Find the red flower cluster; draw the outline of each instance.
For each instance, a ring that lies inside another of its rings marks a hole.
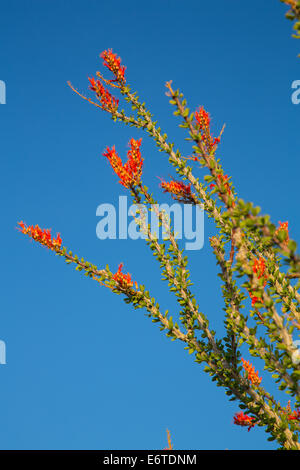
[[[248,426],[248,432],[249,432],[251,428],[255,426],[255,423],[252,421],[256,418],[252,417],[251,417],[245,414],[241,411],[241,412],[235,414],[234,417],[234,424],[241,426]]]
[[[247,377],[250,382],[254,385],[259,385],[262,379],[258,376],[258,372],[256,372],[254,367],[249,361],[245,361],[242,357],[241,359],[243,363],[243,367],[247,373]]]
[[[220,174],[218,174],[217,177],[219,181],[223,184],[226,190],[226,192],[230,195],[232,194],[229,182],[229,178],[227,174],[226,175]],[[211,189],[217,185],[215,183],[211,183],[210,185],[210,189]]]
[[[118,268],[118,270],[113,276],[114,281],[119,284],[119,286],[126,289],[127,288],[129,288],[133,286],[133,282],[129,273],[125,275],[122,271],[123,263],[121,263]]]
[[[232,194],[231,187],[230,189],[229,179],[228,175],[218,174],[217,177],[219,181],[219,182],[223,184],[228,195],[231,196]],[[215,183],[211,183],[213,184],[210,184],[210,189],[211,189],[217,185]],[[232,207],[236,206],[235,205],[235,203],[233,200],[232,202]]]
[[[140,181],[142,174],[143,159],[141,156],[140,148],[142,139],[136,140],[132,138],[129,143],[131,149],[127,152],[127,156],[128,160],[125,165],[125,167],[129,174],[131,174],[135,181],[136,182],[140,182]]]
[[[288,416],[288,419],[291,420],[295,420],[300,421],[300,409],[298,409],[296,410]]]
[[[266,267],[265,262],[263,258],[260,257],[259,260],[255,259],[254,264],[252,268],[254,274],[256,274],[258,279],[262,278],[263,276],[264,280],[263,286],[265,287],[267,283],[268,276],[266,272],[265,273]],[[252,305],[253,305],[257,302],[261,301],[261,299],[249,292],[250,297],[252,301]]]
[[[28,226],[22,221],[17,224],[21,227],[21,232],[28,235],[36,241],[48,247],[49,249],[54,250],[61,247],[62,241],[59,232],[55,238],[51,238],[51,229],[41,229],[38,225],[34,226]]]
[[[92,77],[93,78],[89,78],[90,84],[90,89],[95,92],[97,97],[99,100],[101,104],[103,109],[109,111],[116,111],[118,107],[119,101],[118,99],[113,96],[112,95],[103,85],[100,80],[96,80]]]
[[[254,295],[250,292],[249,293],[252,303],[252,306],[256,304],[255,303],[260,301],[261,299]]]
[[[217,145],[220,141],[220,138],[213,138],[210,132],[210,117],[209,113],[205,111],[204,107],[202,106],[195,113],[196,126],[200,132],[201,140],[205,147],[205,150],[209,153],[213,150],[214,150]]]
[[[143,159],[141,156],[140,148],[142,139],[137,140],[131,139],[129,143],[130,149],[127,153],[127,162],[123,165],[121,158],[117,154],[114,145],[110,150],[109,146],[103,154],[106,158],[107,157],[113,169],[120,179],[120,183],[127,188],[131,188],[134,184],[138,184],[140,181],[142,173]]]
[[[279,222],[279,226],[275,232],[275,236],[276,235],[280,232],[286,232],[286,237],[283,243],[286,244],[288,244],[289,240],[288,223],[289,222]]]
[[[116,76],[115,80],[110,80],[112,81],[116,81],[122,83],[123,85],[126,81],[124,76],[126,67],[125,66],[121,66],[121,59],[117,56],[118,55],[113,53],[111,49],[110,49],[103,51],[100,55],[104,62],[103,62],[106,67]]]
[[[265,262],[263,258],[261,256],[258,260],[256,259],[255,259],[253,267],[253,273],[255,273],[259,280],[262,276],[263,277],[265,278],[265,282],[264,285],[266,285],[267,280],[267,276],[265,272],[266,268]]]
[[[191,184],[187,185],[182,182],[173,180],[169,182],[164,181],[162,180],[160,187],[164,189],[164,193],[170,193],[173,199],[182,201],[186,202],[190,202],[192,200],[191,185]]]

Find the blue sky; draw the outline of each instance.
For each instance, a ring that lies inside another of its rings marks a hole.
[[[172,342],[139,310],[135,311],[108,290],[86,278],[45,249],[30,242],[15,229],[19,219],[61,232],[65,246],[100,267],[109,264],[113,272],[121,261],[136,280],[144,282],[164,308],[176,305],[160,279],[159,269],[147,246],[142,241],[122,240],[99,240],[96,236],[96,207],[102,203],[117,204],[118,197],[126,193],[101,154],[106,146],[114,145],[123,156],[130,138],[143,138],[145,184],[153,184],[153,192],[159,196],[156,176],[174,175],[165,158],[146,135],[110,120],[109,116],[75,96],[65,83],[69,80],[82,91],[87,92],[88,78],[101,68],[100,51],[111,47],[122,57],[129,83],[146,103],[176,146],[190,151],[165,94],[165,81],[170,80],[184,92],[191,109],[203,104],[211,114],[215,134],[227,123],[219,150],[226,173],[230,174],[241,197],[261,206],[264,213],[270,213],[274,222],[289,220],[291,237],[297,240],[300,235],[298,187],[299,177],[299,107],[291,102],[292,82],[300,78],[298,55],[300,43],[291,38],[292,24],[283,17],[286,9],[279,1],[266,2],[214,1],[116,1],[112,4],[100,0],[12,1],[1,4],[0,27],[0,79],[7,84],[7,104],[0,105],[2,173],[2,281],[0,337],[7,345],[7,365],[0,365],[0,449],[160,449],[166,445],[166,428],[170,429],[175,449],[262,449],[274,447],[261,428],[248,431],[232,424],[233,415],[238,409],[237,404],[228,402],[223,389],[218,388],[177,342]],[[209,316],[212,326],[222,331],[222,304],[216,267],[207,239],[215,230],[206,218],[204,246],[200,251],[190,252],[192,275],[201,309]]]

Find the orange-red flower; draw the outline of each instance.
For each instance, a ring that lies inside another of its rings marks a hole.
[[[229,178],[227,174],[226,175],[220,174],[218,174],[217,177],[219,181],[223,184],[226,190],[229,195],[231,194],[231,190],[229,182]],[[211,183],[213,184],[210,184],[210,189],[211,189],[217,185],[215,183]]]
[[[231,196],[232,194],[232,193],[229,182],[229,178],[227,174],[226,175],[222,174],[218,174],[217,177],[220,183],[223,184],[228,195]],[[215,183],[211,183],[210,185],[210,189],[211,189],[217,185]],[[235,203],[236,202],[232,201],[232,207],[236,206],[235,205]]]
[[[267,283],[268,275],[266,272],[266,268],[265,261],[261,256],[259,259],[255,259],[254,262],[252,269],[253,273],[257,276],[258,279],[262,278],[264,279],[263,286],[265,287]],[[261,302],[261,298],[256,296],[249,291],[249,294],[252,301],[252,306],[257,302]]]
[[[247,373],[247,377],[250,382],[254,385],[259,385],[261,382],[262,378],[259,377],[257,372],[252,364],[248,361],[246,361],[242,358],[241,358],[243,365],[243,367]]]
[[[266,269],[265,260],[261,257],[257,260],[256,258],[252,269],[254,274],[256,274],[259,280],[262,277],[264,277],[265,281],[264,282],[264,286],[266,285],[267,281],[267,277],[268,277],[265,271],[266,271]]]
[[[251,299],[252,303],[252,306],[256,304],[255,303],[262,301],[260,300],[262,299],[254,295],[249,291],[249,295]]]
[[[296,410],[288,416],[288,419],[291,420],[295,420],[300,421],[300,409],[298,409]]]
[[[185,202],[189,202],[193,201],[193,199],[191,191],[191,184],[185,184],[182,182],[173,180],[169,182],[162,180],[161,181],[160,187],[164,189],[164,193],[170,193],[173,199]]]
[[[139,183],[141,178],[142,173],[143,159],[141,156],[140,148],[142,139],[136,140],[132,138],[129,143],[130,147],[130,149],[127,153],[127,157],[128,159],[124,166],[126,170],[133,178],[136,183]]]
[[[275,232],[275,236],[276,235],[280,232],[285,232],[286,234],[286,235],[285,239],[283,243],[288,245],[289,239],[288,222],[279,222],[279,226]]]
[[[245,414],[241,411],[241,412],[235,414],[234,417],[234,424],[241,426],[248,426],[248,432],[249,432],[251,428],[255,426],[255,423],[252,421],[256,419],[255,418]]]
[[[115,282],[121,287],[125,289],[127,288],[131,288],[133,286],[133,282],[129,273],[126,274],[122,273],[122,271],[123,263],[121,263],[118,268],[118,271],[112,276]]]
[[[217,145],[220,141],[220,138],[215,138],[211,135],[210,128],[210,117],[209,113],[205,111],[203,106],[197,111],[195,111],[196,126],[200,133],[201,140],[204,146],[205,146],[205,150],[209,153],[214,150]]]
[[[112,95],[103,85],[100,80],[96,80],[92,77],[93,78],[89,78],[90,85],[90,89],[95,92],[97,97],[101,104],[103,109],[109,111],[116,111],[118,107],[119,101],[119,100]]]
[[[142,173],[143,159],[141,156],[140,148],[142,139],[137,140],[131,139],[129,143],[130,149],[127,153],[127,162],[123,165],[121,158],[118,155],[116,151],[114,145],[110,150],[109,146],[103,154],[106,158],[107,157],[113,169],[120,179],[120,183],[127,188],[131,187],[135,184],[139,184],[141,177]]]
[[[41,229],[38,225],[32,226],[28,226],[22,221],[17,224],[22,228],[18,229],[23,233],[28,235],[36,241],[47,247],[52,250],[58,249],[61,247],[62,241],[59,232],[56,237],[57,238],[51,237],[51,229]]]
[[[110,80],[112,81],[116,81],[120,83],[125,84],[126,81],[124,76],[126,67],[125,66],[121,66],[121,59],[117,56],[118,55],[113,53],[111,49],[110,49],[103,51],[100,55],[104,62],[102,63],[116,76],[115,80]]]

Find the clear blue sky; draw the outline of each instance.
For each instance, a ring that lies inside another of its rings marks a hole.
[[[108,290],[88,279],[48,251],[25,238],[15,228],[19,219],[61,232],[65,246],[101,267],[108,263],[114,272],[121,260],[135,279],[145,283],[164,308],[175,305],[160,278],[158,265],[142,241],[100,241],[96,236],[96,207],[102,203],[117,203],[118,196],[126,193],[101,154],[107,145],[114,145],[124,155],[129,139],[143,137],[143,155],[145,159],[145,182],[159,195],[156,176],[175,174],[147,136],[110,120],[109,116],[75,96],[65,83],[69,80],[82,91],[87,91],[87,78],[102,68],[98,53],[110,47],[122,57],[129,82],[146,102],[176,145],[188,148],[165,94],[165,81],[170,80],[183,91],[192,109],[202,104],[211,112],[215,133],[226,123],[226,128],[219,151],[226,172],[232,176],[241,197],[259,204],[265,213],[270,213],[274,222],[289,220],[291,237],[300,238],[298,185],[299,181],[299,123],[300,107],[291,103],[291,82],[300,78],[298,54],[300,43],[291,38],[292,24],[283,17],[287,8],[278,1],[159,1],[62,1],[12,1],[1,4],[0,29],[0,77],[7,85],[7,105],[0,105],[2,174],[1,183],[2,219],[2,281],[0,337],[7,344],[7,365],[0,365],[0,449],[158,449],[166,446],[166,428],[170,428],[175,449],[272,449],[261,427],[250,432],[232,424],[233,415],[238,409],[237,404],[228,402],[223,389],[218,388],[177,342],[170,342],[140,310],[135,311]],[[222,300],[216,289],[220,284],[208,241],[214,228],[206,219],[204,248],[192,254],[192,277],[196,285],[198,301],[216,329],[222,332]],[[264,375],[265,384],[270,383],[268,376]]]

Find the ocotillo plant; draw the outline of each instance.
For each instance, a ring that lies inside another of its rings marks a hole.
[[[295,21],[293,28],[296,31],[293,35],[294,38],[300,39],[300,1],[298,0],[281,0],[282,3],[284,3],[290,7],[290,10],[286,13],[286,17],[290,20]],[[300,58],[300,53],[299,56]]]
[[[71,88],[80,96],[109,115],[113,119],[135,127],[153,139],[162,155],[166,156],[178,175],[177,179],[159,183],[163,191],[182,204],[200,205],[215,223],[217,233],[209,239],[211,248],[215,256],[222,284],[222,295],[224,299],[224,314],[225,337],[219,337],[210,325],[209,319],[199,306],[192,288],[186,255],[179,246],[171,222],[143,182],[143,163],[142,140],[130,139],[126,163],[122,161],[115,147],[105,149],[104,155],[119,179],[140,209],[135,216],[136,222],[145,235],[146,242],[159,263],[163,279],[167,281],[170,291],[175,295],[179,305],[178,312],[162,311],[159,304],[144,285],[140,284],[129,274],[124,274],[122,262],[115,273],[108,266],[100,268],[69,251],[63,244],[59,233],[55,238],[49,230],[19,222],[20,230],[61,257],[91,278],[110,289],[114,293],[123,296],[125,301],[136,309],[145,309],[147,314],[171,340],[181,340],[187,350],[219,386],[224,388],[231,401],[236,400],[240,409],[233,418],[234,423],[250,430],[256,426],[264,427],[270,441],[276,440],[282,449],[300,449],[299,437],[300,423],[300,396],[299,389],[300,367],[299,354],[293,340],[300,327],[300,296],[299,292],[300,258],[296,253],[296,242],[290,239],[288,222],[272,223],[269,216],[260,214],[260,208],[239,198],[231,178],[224,171],[217,153],[223,131],[216,138],[212,133],[209,113],[201,106],[191,112],[182,93],[174,88],[171,81],[166,83],[167,96],[191,145],[191,155],[186,156],[172,144],[154,119],[152,114],[129,85],[121,60],[111,49],[101,53],[103,64],[113,76],[107,79],[99,72],[89,80],[93,98],[82,95],[70,84]],[[290,400],[282,404],[265,388],[263,381],[251,363],[250,356],[259,357],[274,380],[274,387],[290,395]],[[142,207],[153,210],[168,237],[162,243],[152,231]],[[131,112],[120,109],[120,98],[129,104]],[[241,347],[248,352],[242,358]]]

